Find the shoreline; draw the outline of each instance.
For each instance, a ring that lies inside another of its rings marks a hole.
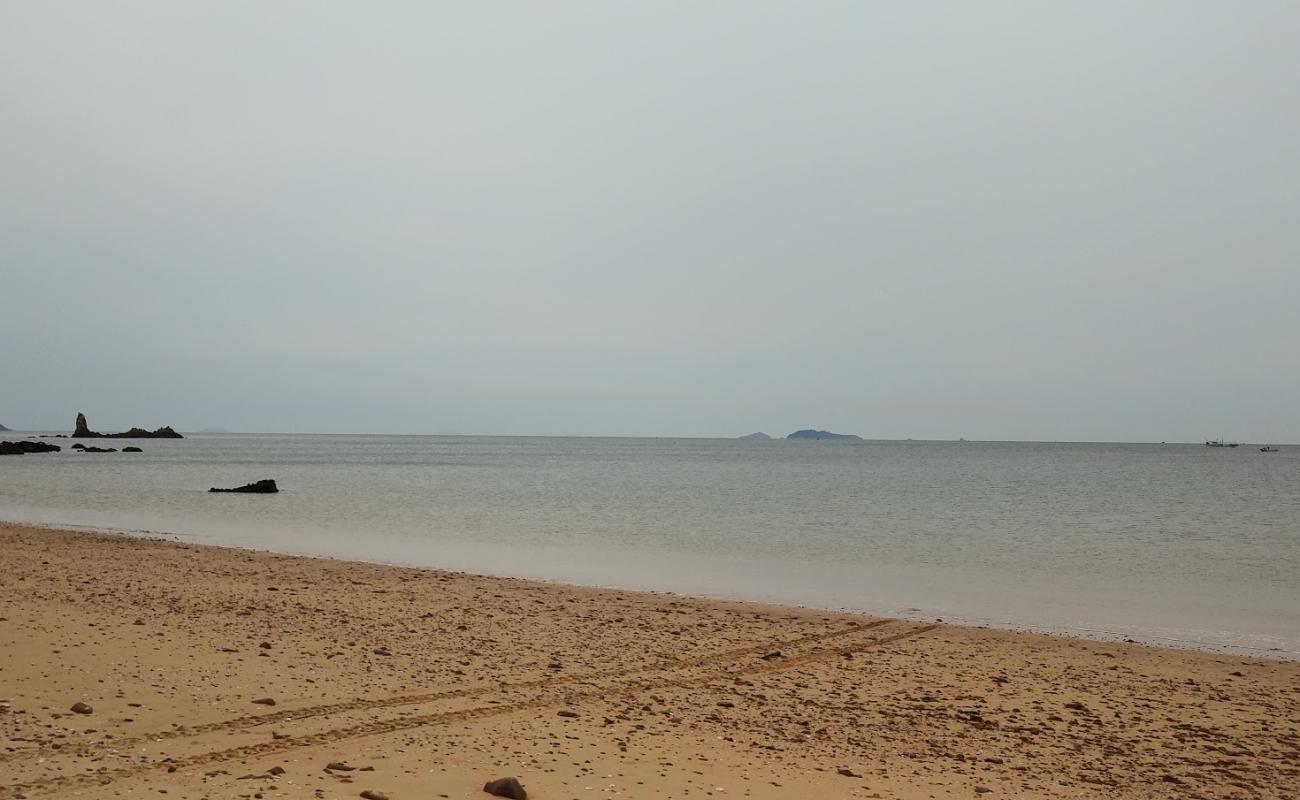
[[[518,776],[534,800],[600,797],[790,797],[890,798],[1105,797],[1289,797],[1300,769],[1300,663],[660,593],[635,592],[272,553],[143,537],[0,524],[0,775],[0,798],[113,797],[144,790],[182,797],[346,798],[371,789],[397,800],[420,797],[479,798],[485,780]],[[74,702],[92,706],[90,714],[71,713]]]
[[[708,601],[748,603],[775,607],[873,616],[918,622],[936,621],[964,627],[1069,638],[1095,642],[1108,642],[1272,660],[1300,662],[1300,650],[1219,642],[1133,631],[1122,631],[1084,625],[1046,624],[978,616],[969,616],[919,608],[902,609],[820,605],[816,603],[795,603],[773,598],[723,592],[705,593],[621,583],[597,583],[544,576],[485,571],[474,567],[444,567],[413,561],[370,559],[319,551],[292,549],[279,550],[265,547],[215,542],[200,534],[107,525],[16,521],[0,518],[0,526],[11,525],[47,530],[58,530],[169,541],[168,537],[198,546],[340,562],[448,572],[473,577],[515,579],[557,586],[653,594]]]

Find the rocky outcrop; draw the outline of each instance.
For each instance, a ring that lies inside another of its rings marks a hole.
[[[153,431],[149,431],[136,427],[131,428],[127,432],[111,434],[106,435],[110,438],[185,438],[169,426],[163,426]]]
[[[78,443],[71,446],[71,449],[85,453],[107,453],[118,452],[116,448],[102,448],[94,446],[88,446]]]
[[[852,434],[838,434],[823,430],[803,429],[790,434],[785,438],[799,440],[837,440],[862,441],[862,437]]]
[[[738,437],[742,440],[753,440],[766,441],[771,440],[772,437],[763,432],[757,432]]]
[[[0,455],[19,455],[33,453],[60,452],[62,447],[43,442],[21,441],[13,442],[4,440],[0,445]]]
[[[133,446],[122,447],[122,453],[140,453],[144,451],[141,448]]]
[[[276,493],[279,491],[275,481],[270,479],[265,479],[248,484],[239,487],[226,489],[213,487],[209,489],[209,492],[227,493]]]
[[[164,426],[152,431],[134,427],[125,432],[120,433],[106,434],[90,430],[84,414],[78,413],[76,420],[75,429],[71,438],[185,438],[169,426]]]

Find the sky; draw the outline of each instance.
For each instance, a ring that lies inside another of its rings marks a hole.
[[[358,3],[3,0],[0,20],[0,422],[18,429],[69,429],[78,410],[100,431],[160,425],[240,431],[730,436],[813,427],[887,438],[1300,442],[1300,4],[1292,2],[738,2]]]

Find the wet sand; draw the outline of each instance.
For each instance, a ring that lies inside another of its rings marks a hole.
[[[655,594],[613,591],[0,524],[0,797],[355,798],[368,789],[391,798],[482,798],[486,780],[516,775],[536,800],[609,797],[884,798],[1061,797],[1300,798],[1300,664],[1221,655]]]

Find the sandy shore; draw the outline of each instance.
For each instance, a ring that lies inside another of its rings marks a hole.
[[[368,789],[396,800],[481,797],[485,780],[516,775],[536,800],[609,797],[896,798],[1099,797],[1300,798],[1300,664],[857,616],[312,559],[129,538],[0,525],[0,797],[356,798]],[[326,769],[334,761],[356,769]]]

